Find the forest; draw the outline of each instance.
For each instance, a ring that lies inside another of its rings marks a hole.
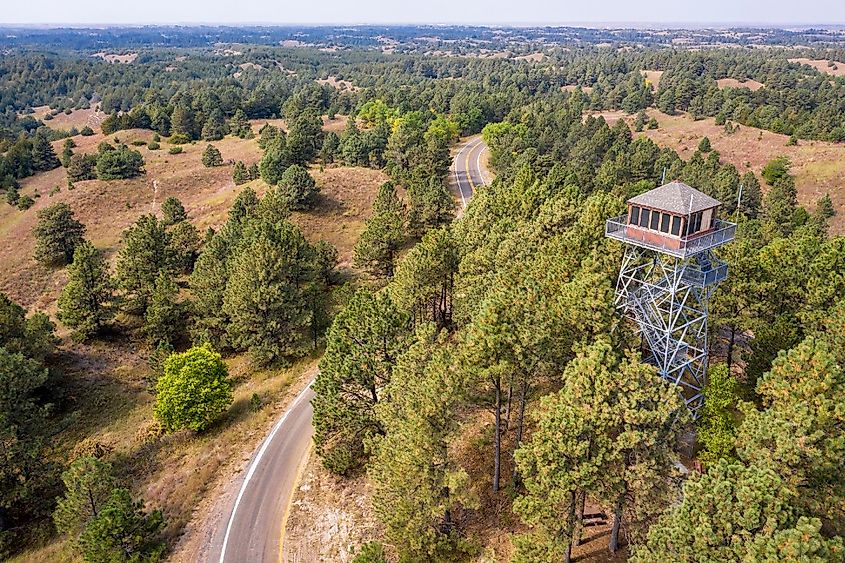
[[[825,193],[799,204],[796,165],[785,156],[771,159],[758,171],[729,162],[705,136],[694,151],[680,152],[645,135],[668,116],[782,134],[789,144],[845,143],[845,77],[794,60],[844,61],[845,51],[837,32],[748,30],[744,48],[677,48],[643,30],[526,29],[495,37],[480,28],[440,28],[437,42],[425,47],[431,28],[370,28],[344,36],[334,29],[181,29],[165,43],[158,28],[114,29],[95,37],[76,30],[32,31],[5,38],[0,66],[0,186],[7,225],[30,219],[34,246],[16,248],[61,282],[56,298],[0,296],[0,431],[6,451],[0,471],[0,557],[25,559],[34,550],[60,542],[58,560],[157,561],[172,555],[186,522],[144,498],[145,488],[129,479],[154,448],[213,441],[238,408],[260,410],[265,406],[257,392],[241,407],[233,395],[251,379],[313,357],[319,364],[313,399],[314,450],[324,469],[340,482],[367,480],[379,532],[357,548],[354,561],[570,561],[588,534],[590,510],[600,510],[609,522],[605,554],[637,561],[841,561],[845,555],[845,277],[845,241],[831,232],[838,211]],[[693,421],[676,390],[643,361],[640,339],[613,304],[622,246],[604,236],[604,220],[621,214],[626,200],[656,187],[677,178],[723,202],[722,215],[738,224],[736,240],[718,251],[731,273],[714,295],[710,315],[710,370],[701,417]],[[167,159],[197,154],[203,169],[225,174],[232,200],[214,220],[198,222],[176,196],[145,208],[125,206],[134,218],[114,248],[91,236],[75,196],[91,185],[105,193],[143,178],[164,147]],[[138,448],[114,450],[73,430],[81,423],[64,369],[77,355],[120,348],[141,359],[150,406]],[[322,172],[339,168],[376,170],[384,175],[346,264],[330,242],[309,238],[298,219],[324,217]],[[487,143],[494,179],[460,211],[449,185],[452,145],[476,133]],[[59,172],[67,202],[49,203],[29,182]],[[80,111],[100,116],[83,127],[52,127],[51,123]],[[258,158],[231,158],[220,147],[233,139],[253,147]],[[127,64],[90,56],[103,49],[138,55]],[[479,529],[502,531],[507,547],[485,545]],[[276,45],[292,38],[339,49]],[[389,53],[379,47],[387,37],[400,46]],[[511,56],[484,57],[479,45]],[[606,111],[620,111],[629,119],[607,120]],[[725,35],[698,33],[703,44]],[[517,55],[538,52],[541,60],[520,60]],[[645,76],[662,71],[657,86]]]

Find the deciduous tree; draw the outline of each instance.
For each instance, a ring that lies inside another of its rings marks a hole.
[[[171,355],[165,362],[164,375],[159,378],[156,387],[155,415],[166,431],[174,431],[185,428],[200,432],[205,429],[218,418],[233,402],[231,383],[228,377],[228,371],[219,354],[213,351],[209,344],[191,348],[187,352]]]

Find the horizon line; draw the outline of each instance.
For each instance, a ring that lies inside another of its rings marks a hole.
[[[175,27],[260,27],[271,28],[300,27],[354,27],[358,26],[399,27],[427,26],[438,27],[489,27],[514,28],[537,27],[562,28],[579,28],[654,29],[664,29],[670,27],[683,30],[703,29],[758,28],[778,29],[782,30],[816,28],[845,28],[845,22],[800,22],[710,21],[597,21],[548,22],[523,21],[503,22],[438,22],[434,21],[350,22],[264,22],[253,21],[233,22],[196,21],[124,22],[20,22],[13,23],[0,22],[0,29],[17,28],[71,29],[92,28]]]

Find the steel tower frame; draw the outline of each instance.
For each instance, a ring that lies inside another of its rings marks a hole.
[[[680,388],[680,392],[693,416],[697,418],[704,403],[703,391],[707,381],[709,300],[718,284],[727,277],[727,264],[715,257],[712,249],[733,240],[736,224],[718,221],[716,230],[681,249],[665,248],[628,236],[625,226],[627,217],[623,216],[607,221],[606,236],[626,243],[616,287],[615,305],[623,314],[634,322],[645,349],[644,360],[656,366],[661,377]]]

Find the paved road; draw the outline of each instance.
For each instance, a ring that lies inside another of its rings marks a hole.
[[[306,461],[313,433],[311,400],[314,395],[309,385],[297,396],[289,409],[274,426],[270,433],[254,455],[247,470],[240,479],[238,494],[228,507],[218,529],[214,532],[208,563],[243,563],[276,562],[280,561],[282,530],[298,480],[300,469]]]
[[[311,400],[314,396],[309,384],[296,398],[289,409],[276,424],[252,458],[246,471],[239,477],[238,494],[227,506],[219,527],[212,535],[207,563],[274,563],[280,561],[283,528],[302,467],[306,461],[313,434]],[[472,137],[461,147],[453,163],[453,169],[464,208],[472,196],[474,188],[486,184],[480,164],[481,155],[487,147],[479,137]]]
[[[452,168],[463,207],[467,205],[476,187],[487,184],[481,165],[481,156],[488,148],[479,135],[469,139],[460,149],[454,159]]]

